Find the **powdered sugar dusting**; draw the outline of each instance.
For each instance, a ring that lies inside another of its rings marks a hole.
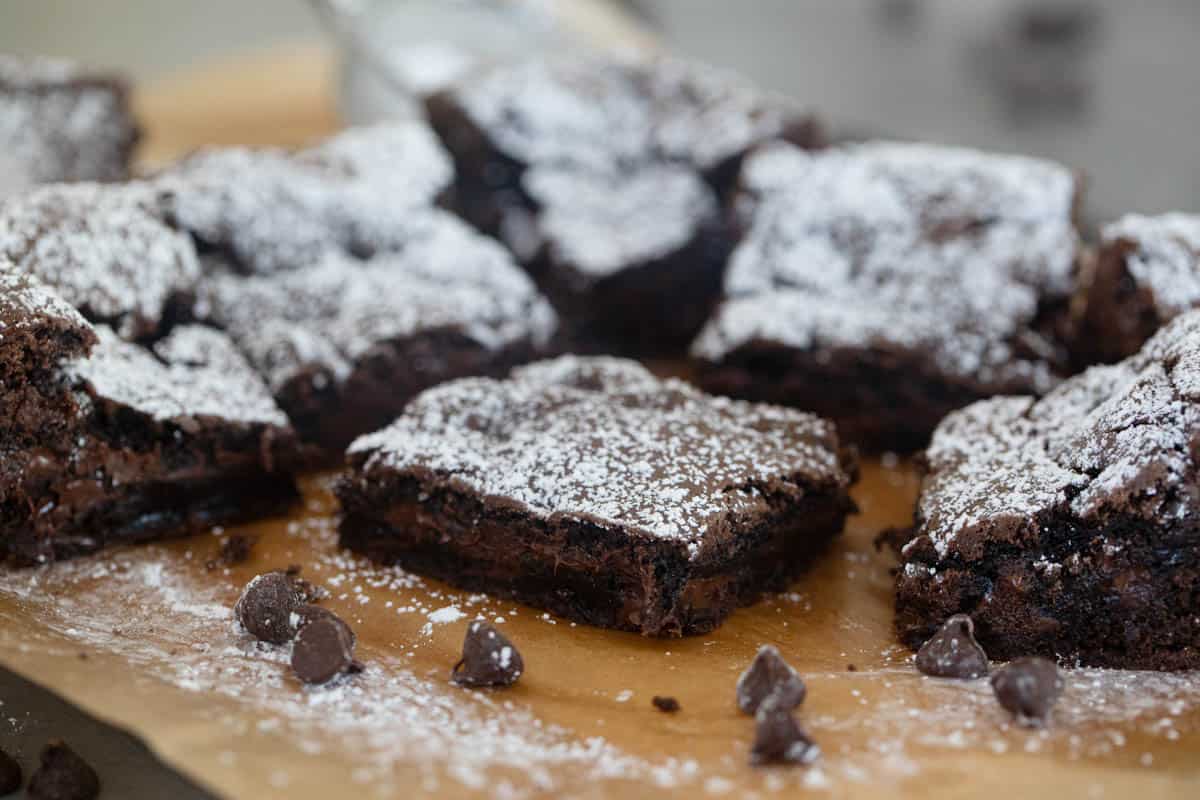
[[[539,218],[541,231],[558,260],[590,279],[599,279],[632,265],[660,259],[686,246],[697,235],[701,226],[717,212],[717,202],[711,190],[692,170],[660,164],[625,173],[602,173],[552,168],[532,168],[523,176],[523,185],[530,196],[543,210]]]
[[[278,149],[221,148],[201,151],[157,178],[156,183],[168,192],[168,205],[173,221],[208,246],[226,253],[243,271],[264,273],[310,265],[331,249],[361,255],[391,248],[394,229],[404,230],[404,220],[412,210],[430,203],[453,179],[450,161],[425,123],[410,121],[350,129],[308,150],[292,153]]]
[[[1078,241],[1071,217],[1077,187],[1070,171],[1049,162],[924,145],[873,143],[813,153],[780,144],[750,156],[742,173],[752,228],[732,257],[726,279],[727,301],[695,342],[693,353],[704,360],[719,361],[743,345],[762,340],[804,350],[884,348],[928,355],[943,374],[994,392],[1048,389],[1055,382],[1056,345],[1032,327],[1045,305],[1065,301],[1071,290]]]
[[[1011,534],[1036,523],[1037,516],[1061,507],[1089,522],[1103,522],[1117,506],[1150,520],[1161,515],[1169,519],[1196,513],[1191,498],[1196,466],[1192,455],[1200,424],[1200,311],[1178,317],[1145,345],[1140,353],[1117,365],[1095,367],[1066,382],[1039,402],[1029,398],[998,398],[981,402],[949,416],[937,430],[927,455],[931,473],[923,492],[918,513],[926,532],[942,555],[953,548],[956,539],[987,524],[995,536],[999,524]]]
[[[773,482],[803,491],[846,487],[849,479],[841,468],[831,424],[797,411],[711,397],[677,380],[660,380],[633,361],[568,356],[515,370],[510,380],[467,379],[440,386],[418,396],[392,426],[357,440],[349,451],[365,460],[363,469],[429,470],[462,482],[475,491],[521,502],[539,514],[578,516],[688,543],[693,556],[703,547],[709,526],[719,518],[761,508],[763,491]]]
[[[1129,243],[1133,249],[1125,255],[1126,270],[1136,286],[1149,290],[1161,321],[1166,321],[1200,304],[1200,214],[1170,213],[1158,216],[1128,215],[1104,227],[1101,234],[1102,246],[1110,246],[1120,241]]]
[[[125,177],[137,130],[127,103],[125,88],[118,80],[88,73],[70,62],[43,58],[26,59],[0,54],[0,196],[17,193],[39,183],[79,180],[117,180]]]
[[[152,351],[123,341],[107,326],[97,326],[98,344],[90,355],[68,363],[64,370],[70,379],[85,382],[95,396],[125,405],[156,420],[179,422],[190,418],[213,417],[231,422],[287,426],[288,420],[275,404],[265,385],[225,335],[212,329],[196,326],[180,326],[155,345]]]
[[[439,330],[456,330],[489,349],[497,350],[524,341],[544,348],[558,325],[556,315],[501,245],[476,233],[446,213],[430,210],[410,213],[391,235],[398,247],[364,262],[331,252],[313,266],[268,276],[246,277],[228,274],[215,277],[209,288],[209,303],[216,321],[228,329],[276,391],[304,369],[320,366],[335,380],[344,380],[355,361],[383,342]]]
[[[109,323],[126,337],[150,335],[156,331],[165,308],[173,301],[183,302],[190,295],[201,272],[196,252],[189,238],[168,228],[160,218],[156,193],[146,184],[109,185],[87,183],[47,186],[0,204],[0,254],[6,255],[16,267],[40,278],[93,321]]]
[[[89,326],[76,309],[59,295],[34,277],[21,272],[13,265],[0,256],[0,343],[8,331],[33,328],[50,322],[56,326],[86,330]]]

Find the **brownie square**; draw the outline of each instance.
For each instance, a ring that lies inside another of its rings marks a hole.
[[[1098,254],[1087,261],[1082,283],[1076,351],[1081,364],[1116,361],[1136,353],[1150,336],[1169,320],[1190,309],[1200,307],[1200,215],[1170,213],[1157,216],[1128,215],[1102,229]]]
[[[112,181],[127,178],[132,153],[140,135],[130,109],[126,84],[118,78],[86,71],[71,63],[47,59],[24,59],[0,54],[0,196],[21,192],[38,183],[87,180]]]
[[[970,613],[987,656],[999,660],[1034,654],[1089,666],[1168,670],[1200,668],[1200,622],[1195,601],[1200,594],[1200,488],[1196,465],[1200,446],[1200,312],[1188,312],[1168,324],[1135,355],[1115,365],[1095,367],[1063,383],[1044,398],[1002,397],[981,401],[949,416],[938,428],[925,458],[927,466],[911,539],[902,547],[902,567],[897,580],[896,623],[902,641],[915,648],[954,613]]]
[[[503,247],[479,234],[448,213],[429,209],[411,211],[390,231],[390,251],[363,261],[333,251],[313,266],[248,277],[231,272],[214,276],[204,296],[213,320],[228,331],[261,374],[303,438],[339,456],[352,439],[390,423],[416,393],[445,380],[473,375],[504,375],[513,365],[537,359],[549,349],[558,324],[553,310]]]
[[[871,449],[907,451],[922,446],[945,413],[993,394],[1040,393],[1053,387],[1068,366],[1063,334],[1076,277],[1077,232],[1073,221],[1079,186],[1073,172],[1047,161],[926,145],[877,142],[812,152],[781,144],[762,149],[746,160],[737,210],[748,231],[730,259],[724,286],[725,298],[692,347],[701,386],[715,393],[805,408],[834,420],[844,438]]]
[[[636,363],[610,358],[565,356],[514,370],[509,380],[469,379],[448,383],[419,395],[390,427],[357,440],[348,451],[349,470],[336,489],[344,511],[340,528],[341,544],[381,562],[396,563],[465,588],[512,598],[588,624],[662,636],[697,634],[714,629],[731,612],[767,591],[781,589],[838,534],[853,505],[847,495],[853,467],[830,423],[799,411],[711,397],[677,380],[660,380]]]
[[[577,348],[636,354],[681,354],[717,295],[730,240],[719,208],[744,154],[756,144],[779,136],[813,147],[820,139],[812,118],[785,99],[752,88],[729,74],[672,59],[628,60],[561,56],[522,62],[481,73],[427,99],[429,118],[456,162],[455,209],[479,229],[502,239],[531,271],[572,326]]]
[[[69,359],[59,368],[60,394],[47,394],[41,407],[45,423],[33,438],[5,435],[0,441],[0,557],[22,566],[71,557],[112,545],[194,533],[221,525],[282,511],[299,497],[287,467],[295,436],[262,382],[224,334],[205,327],[179,326],[150,349],[125,341],[104,325],[95,327],[96,347],[88,354]]]
[[[108,324],[127,339],[151,340],[163,334],[174,322],[192,317],[201,266],[190,237],[170,229],[163,219],[162,196],[152,185],[140,182],[118,185],[85,183],[43,186],[0,203],[0,258],[7,258],[18,271],[37,277],[92,322]]]
[[[364,258],[393,247],[393,229],[401,229],[409,211],[440,200],[452,181],[452,164],[428,127],[422,122],[399,122],[349,129],[309,149],[294,152],[273,148],[213,148],[200,151],[154,178],[164,194],[168,222],[193,235],[202,254],[227,263],[244,274],[269,273],[313,264],[331,249]]]

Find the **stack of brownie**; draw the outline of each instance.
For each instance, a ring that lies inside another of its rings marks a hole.
[[[114,181],[128,176],[130,157],[140,134],[129,107],[127,86],[117,77],[90,72],[68,62],[46,59],[22,59],[0,54],[0,196],[20,192],[38,183],[87,180]]]

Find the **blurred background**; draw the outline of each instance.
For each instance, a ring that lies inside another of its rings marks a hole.
[[[932,0],[612,0],[359,0],[354,6],[372,51],[399,60],[422,85],[448,77],[475,48],[493,57],[548,46],[577,46],[576,32],[554,28],[579,7],[588,7],[584,26],[604,29],[588,40],[628,44],[646,35],[669,49],[742,72],[766,86],[792,94],[820,112],[837,135],[914,138],[1050,156],[1084,170],[1091,177],[1090,210],[1096,220],[1126,211],[1200,210],[1200,0]],[[309,2],[299,0],[1,0],[0,51],[65,56],[125,71],[141,84],[150,86],[260,50],[283,51],[322,40],[323,30]],[[339,82],[339,109],[355,120],[403,110],[403,102],[382,93],[352,45]],[[256,76],[257,82],[290,80],[283,68],[278,75]],[[603,25],[594,11],[605,4]]]

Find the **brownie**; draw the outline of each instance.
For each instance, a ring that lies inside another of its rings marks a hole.
[[[149,348],[125,341],[105,325],[93,328],[97,343],[90,353],[68,359],[59,366],[59,389],[27,412],[33,418],[39,409],[45,419],[32,438],[7,432],[0,437],[0,558],[24,565],[71,557],[114,544],[186,534],[283,510],[299,497],[286,465],[294,434],[263,383],[224,334],[198,326],[180,326]]]
[[[140,134],[130,109],[127,86],[116,77],[90,72],[68,62],[46,59],[26,59],[0,54],[0,196],[20,192],[38,183],[87,180],[112,182],[128,176],[131,156]]]
[[[1043,398],[1012,396],[984,400],[952,414],[939,426],[925,455],[927,465],[911,537],[902,547],[902,566],[897,579],[896,624],[902,641],[915,648],[954,613],[970,614],[979,642],[991,658],[1004,661],[1029,654],[1055,658],[1068,665],[1167,670],[1200,668],[1200,620],[1195,611],[1200,591],[1200,479],[1196,468],[1200,444],[1200,310],[1178,316],[1145,344],[1138,353],[1115,365],[1096,366],[1066,381]]]
[[[0,255],[21,271],[38,277],[93,322],[107,323],[129,339],[150,340],[164,333],[174,321],[191,318],[201,267],[191,238],[168,227],[163,218],[161,193],[145,182],[114,185],[87,182],[44,186],[0,203]]]
[[[393,422],[411,396],[439,382],[472,375],[503,375],[516,364],[536,359],[550,348],[557,324],[555,313],[503,248],[444,211],[412,210],[391,230],[391,250],[364,261],[332,251],[314,265],[252,277],[230,272],[214,276],[205,298],[213,319],[228,331],[260,372],[302,436],[338,458],[353,438]]]
[[[745,161],[737,206],[746,234],[731,257],[721,304],[691,348],[701,386],[715,393],[805,408],[835,421],[844,438],[871,449],[908,451],[922,446],[946,412],[994,394],[1043,393],[1054,386],[1068,367],[1064,333],[1077,272],[1078,237],[1074,222],[1079,185],[1073,172],[1047,161],[929,145],[873,142],[814,152],[780,144],[761,149]]]
[[[1080,299],[1078,335],[1076,342],[1077,357],[1082,364],[1114,362],[1133,354],[1165,323],[1189,309],[1200,307],[1200,215],[1171,213],[1158,216],[1128,215],[1102,229],[1098,253],[1086,262]]]
[[[719,203],[731,189],[742,157],[754,145],[781,136],[812,147],[820,138],[813,119],[789,101],[750,87],[735,76],[674,59],[624,59],[564,55],[523,61],[480,73],[426,99],[429,118],[456,162],[455,207],[468,221],[505,242],[531,271],[574,330],[577,348],[635,354],[682,354],[716,297],[730,242]]]
[[[781,589],[838,534],[853,505],[847,494],[852,468],[830,423],[802,412],[708,396],[680,381],[658,379],[633,361],[565,356],[514,370],[508,380],[474,378],[448,383],[419,395],[390,427],[357,440],[348,451],[348,471],[336,489],[343,509],[340,543],[381,563],[396,563],[465,588],[521,601],[588,624],[662,636],[697,634],[714,629],[729,613],[767,591]]]
[[[294,152],[271,148],[213,148],[200,151],[155,177],[155,182],[164,192],[168,222],[193,235],[202,254],[230,264],[240,272],[251,274],[268,273],[310,265],[331,249],[364,258],[393,247],[393,230],[401,229],[410,210],[439,200],[452,181],[452,164],[428,127],[423,122],[399,122],[349,129],[309,149]]]

